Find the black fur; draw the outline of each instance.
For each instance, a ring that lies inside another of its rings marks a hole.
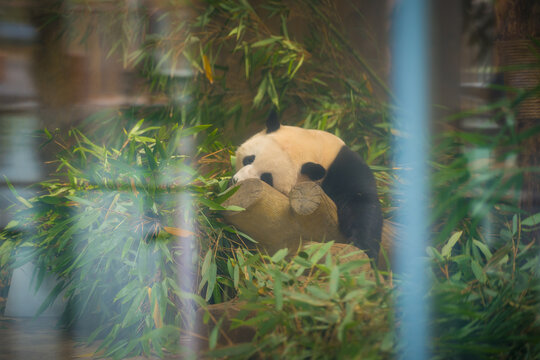
[[[323,166],[319,164],[311,162],[307,162],[302,165],[301,170],[301,174],[308,176],[310,180],[315,181],[322,179],[325,175],[326,171]]]
[[[325,192],[336,204],[338,211],[338,218],[340,230],[344,235],[352,241],[354,245],[366,251],[370,258],[377,259],[380,246],[383,218],[377,194],[375,181],[372,171],[359,155],[344,146],[328,169],[326,178],[323,180],[322,187]]]
[[[251,155],[244,157],[244,159],[242,161],[243,166],[249,165],[249,164],[253,163],[255,159],[255,155]]]
[[[267,129],[266,133],[271,133],[278,130],[280,128],[280,124],[277,112],[273,109],[272,109],[267,119],[266,124]]]
[[[273,186],[273,177],[271,173],[266,172],[266,173],[261,174],[260,179],[265,182],[271,186]]]

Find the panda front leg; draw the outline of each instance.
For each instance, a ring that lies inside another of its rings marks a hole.
[[[365,251],[369,257],[376,260],[378,255],[381,241],[383,219],[380,205],[377,194],[376,183],[372,172],[368,165],[362,160],[360,156],[345,146],[340,149],[337,156],[328,169],[322,184],[323,189],[336,204],[338,211],[338,219],[341,232],[356,246]]]
[[[348,194],[343,194],[334,200],[338,210],[338,218],[340,230],[355,246],[365,251],[370,258],[377,260],[380,248],[383,221],[380,207],[378,199]]]

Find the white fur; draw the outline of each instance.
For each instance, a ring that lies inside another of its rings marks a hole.
[[[336,157],[340,149],[344,146],[344,142],[337,137],[327,132],[316,130],[311,130],[290,126],[281,126],[278,130],[268,134],[264,131],[257,133],[238,148],[236,156],[236,168],[237,172],[233,177],[234,181],[240,181],[251,178],[260,178],[261,174],[268,172],[272,174],[274,188],[285,194],[289,193],[293,186],[301,180],[300,171],[302,165],[307,162],[313,162],[319,164],[327,169]],[[242,162],[245,156],[255,155],[254,162],[245,166]]]
[[[251,178],[259,178],[264,173],[268,172],[272,174],[273,178],[273,187],[284,194],[288,194],[297,181],[297,174],[300,170],[292,161],[290,157],[279,145],[273,138],[257,134],[242,145],[237,151],[237,165],[236,163],[237,172],[233,178],[236,182]],[[254,162],[245,166],[242,163],[243,158],[250,155],[255,155]]]

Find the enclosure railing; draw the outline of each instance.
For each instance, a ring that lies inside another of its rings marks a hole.
[[[398,222],[404,225],[398,237],[400,241],[399,247],[395,252],[398,272],[403,278],[400,291],[400,297],[396,311],[400,324],[401,359],[421,360],[428,358],[427,350],[427,309],[426,292],[428,288],[426,277],[427,262],[424,255],[428,236],[427,225],[427,203],[429,192],[429,186],[427,178],[428,130],[427,49],[427,3],[422,0],[404,0],[396,4],[393,22],[393,86],[395,97],[394,125],[398,131],[394,146],[396,167],[402,180],[397,186]]]

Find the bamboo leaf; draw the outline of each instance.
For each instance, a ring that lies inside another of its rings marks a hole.
[[[522,220],[521,224],[525,226],[531,227],[540,224],[540,213],[536,213],[538,214],[535,214],[526,218],[527,219]]]
[[[163,227],[163,230],[168,233],[179,237],[188,237],[193,236],[196,234],[191,231],[175,227]]]
[[[131,129],[127,135],[128,135],[128,139],[131,139],[134,134],[137,134],[137,132],[141,127],[144,122],[144,119],[142,119],[138,121],[135,126]]]
[[[206,206],[211,210],[215,210],[220,211],[224,210],[228,210],[230,209],[226,208],[219,204],[211,200],[204,198],[202,198],[202,197],[198,199],[199,202]],[[233,208],[237,208],[239,207],[233,206]],[[240,208],[238,209],[242,209],[242,210],[244,209]]]
[[[73,195],[67,195],[66,198],[80,204],[96,208],[100,207],[99,206],[99,205],[93,202],[83,198]]]
[[[441,251],[441,255],[446,258],[450,257],[451,255],[452,250],[455,245],[459,240],[462,235],[462,231],[458,231],[453,234],[448,241],[443,247]]]
[[[208,284],[206,292],[205,301],[209,301],[211,297],[214,290],[215,284],[216,286],[217,267],[216,262],[212,261],[209,268],[208,273]]]
[[[233,281],[235,290],[236,289],[238,289],[239,283],[239,278],[240,274],[239,271],[239,267],[240,266],[236,265],[234,267]]]
[[[273,271],[274,279],[274,293],[276,305],[276,309],[280,312],[283,308],[283,296],[282,279],[281,272],[277,271],[275,271],[274,273]]]
[[[303,53],[295,68],[290,75],[290,79],[292,79],[295,75],[302,65],[305,57]]]
[[[431,258],[435,258],[440,261],[444,261],[444,259],[441,254],[440,254],[436,248],[429,246],[426,248],[426,252]]]
[[[156,170],[158,166],[155,158],[151,151],[147,145],[143,143],[144,148],[147,159],[148,159],[148,163],[150,167],[152,170]]]
[[[315,264],[317,263],[327,254],[334,243],[334,241],[330,241],[325,243],[319,245],[320,244],[316,244],[314,245],[318,246],[317,249],[310,258],[310,261]]]
[[[317,286],[307,285],[306,289],[310,294],[321,300],[322,300],[326,301],[331,299],[331,295],[328,291],[324,290]]]
[[[479,263],[475,260],[471,259],[471,269],[476,279],[482,283],[485,283],[487,279],[486,275],[483,270]]]
[[[25,199],[21,196],[18,193],[8,179],[7,176],[4,175],[4,179],[6,183],[6,184],[17,200],[27,207],[29,208],[33,208],[33,206],[29,201]]]
[[[211,66],[207,56],[204,54],[202,55],[203,65],[204,71],[207,78],[212,85],[214,81],[214,78]]]
[[[193,135],[205,130],[212,126],[213,125],[198,125],[196,126],[195,126],[187,128],[183,128],[180,133],[181,137],[185,137]]]
[[[294,292],[285,292],[284,290],[284,294],[286,295],[292,300],[302,303],[308,304],[314,306],[326,306],[331,304],[331,302],[327,301],[319,300],[305,294]]]
[[[254,107],[258,107],[260,104],[264,96],[264,95],[267,91],[267,84],[268,80],[266,75],[261,82],[258,88],[256,95],[253,100],[253,103]]]
[[[162,143],[157,139],[156,138],[155,147],[159,153],[162,159],[164,160],[168,159],[168,157],[164,147]]]
[[[288,253],[288,249],[286,248],[278,250],[271,258],[271,261],[275,263],[277,263],[284,259],[285,257]]]
[[[149,303],[154,305],[152,313],[152,318],[154,322],[156,329],[159,329],[163,327],[162,317],[159,305],[160,294],[159,291],[159,284],[155,283],[152,288],[148,287]]]
[[[337,292],[338,287],[339,283],[339,279],[340,271],[338,266],[334,265],[331,270],[330,277],[329,288],[329,292],[331,296],[334,296]]]
[[[280,36],[272,36],[272,37],[261,40],[256,42],[251,45],[252,48],[267,46],[274,43],[282,40],[283,38]]]
[[[487,245],[475,239],[473,239],[473,242],[476,247],[479,248],[489,262],[490,258],[491,260],[492,254]]]
[[[250,77],[250,71],[251,67],[250,64],[250,60],[249,49],[247,43],[245,43],[243,47],[244,51],[244,55],[245,73],[246,79],[249,79]]]
[[[213,328],[210,334],[208,339],[209,345],[209,349],[211,350],[215,348],[217,343],[219,332],[220,327],[223,321],[223,318],[220,318],[216,325]]]
[[[270,97],[273,104],[279,109],[279,100],[278,96],[271,73],[268,73],[269,85],[268,87],[267,85],[268,94]]]

